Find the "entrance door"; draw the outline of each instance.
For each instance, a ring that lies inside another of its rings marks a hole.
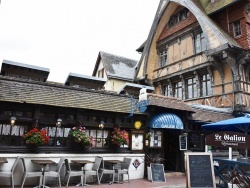
[[[181,158],[182,160],[181,152],[179,149],[179,136],[181,133],[181,131],[179,130],[175,130],[167,129],[169,130],[164,130],[164,143],[163,147],[165,150],[165,170],[174,171],[181,171],[181,163],[182,165]]]

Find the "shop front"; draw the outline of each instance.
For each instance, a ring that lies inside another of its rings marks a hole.
[[[166,112],[158,114],[157,114],[152,117],[150,123],[149,122],[150,130],[150,138],[149,151],[156,152],[158,151],[164,159],[162,162],[166,171],[182,171],[184,167],[183,158],[183,153],[180,149],[179,144],[179,136],[182,135],[183,130],[184,126],[182,121],[180,117],[175,114]]]

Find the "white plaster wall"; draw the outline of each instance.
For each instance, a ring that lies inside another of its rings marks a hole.
[[[59,162],[60,157],[64,157],[70,159],[68,160],[77,159],[83,159],[93,161],[95,156],[100,156],[104,158],[104,160],[108,159],[113,160],[123,160],[124,157],[127,157],[132,158],[129,171],[130,175],[130,179],[136,179],[143,178],[144,176],[144,159],[145,155],[143,154],[89,154],[0,154],[0,157],[6,157],[8,161],[8,163],[6,163],[0,164],[0,171],[10,171],[11,168],[15,160],[15,157],[18,156],[25,158],[26,165],[27,167],[27,171],[31,171],[40,170],[40,166],[35,164],[31,162],[31,159],[50,159],[56,162]],[[15,186],[21,185],[22,178],[23,174],[23,168],[21,160],[20,160],[14,173]],[[25,183],[25,185],[37,185],[39,181],[38,180],[37,178],[28,178]],[[6,185],[10,185],[10,178],[2,177],[0,177],[0,184],[1,186]],[[132,164],[136,159],[141,163],[137,169]],[[84,168],[86,169],[90,169],[92,168],[92,164],[86,164]],[[46,179],[46,182],[55,181],[55,179],[50,177]],[[64,177],[65,169],[63,168],[61,172],[62,172],[61,177],[62,179]],[[50,165],[49,169],[54,169],[56,168],[56,164],[54,165]],[[123,179],[127,180],[127,175],[125,175]],[[88,178],[87,182],[92,180]]]

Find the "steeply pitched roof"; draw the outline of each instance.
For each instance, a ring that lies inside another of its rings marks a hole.
[[[105,92],[99,92],[90,90],[74,88],[69,86],[57,85],[39,82],[26,81],[22,81],[12,78],[14,79],[7,78],[3,76],[0,76],[0,101],[15,102],[23,102],[33,104],[38,104],[55,106],[88,109],[106,111],[126,113],[131,113],[131,99],[129,96],[113,94]],[[132,102],[136,102],[135,98]]]
[[[132,81],[135,74],[135,67],[138,61],[115,55],[101,51],[99,54],[99,57],[97,61],[97,64],[101,62],[103,63],[107,77],[111,78],[115,78],[123,80],[127,80]],[[97,70],[97,66],[96,64],[94,71],[92,75],[96,75],[95,74]]]
[[[206,12],[207,14],[211,14],[215,12],[232,4],[239,1],[240,0],[212,0],[214,1],[208,0],[192,0],[199,3],[200,3]]]

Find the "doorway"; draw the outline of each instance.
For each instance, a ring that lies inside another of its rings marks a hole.
[[[166,143],[163,146],[164,151],[165,155],[164,157],[165,159],[165,170],[168,171],[174,171],[176,172],[181,171],[182,167],[182,162],[183,156],[182,158],[182,153],[179,148],[179,136],[181,133],[181,131],[180,130],[176,130],[168,129],[169,130],[164,130],[164,142],[162,143]]]

